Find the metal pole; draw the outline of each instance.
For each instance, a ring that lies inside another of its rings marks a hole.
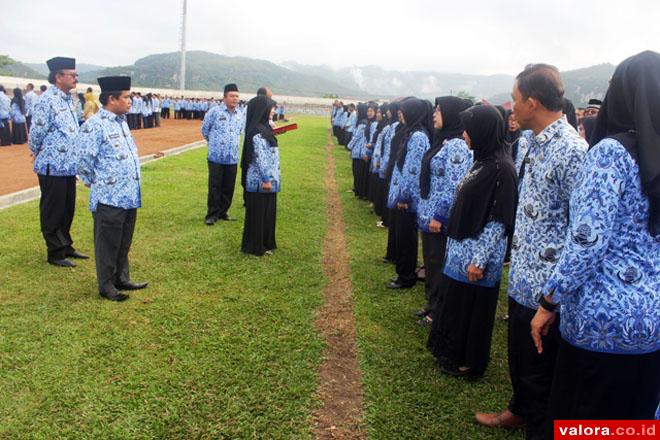
[[[180,90],[183,91],[185,90],[186,60],[186,51],[185,47],[186,31],[186,20],[187,0],[183,0],[182,24],[181,25],[181,46],[180,69]]]

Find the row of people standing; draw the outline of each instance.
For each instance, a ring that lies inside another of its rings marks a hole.
[[[0,85],[0,146],[7,146],[13,144],[26,144],[28,133],[32,117],[33,110],[38,96],[34,90],[34,84],[28,84],[25,91],[19,88],[14,88],[12,98],[8,98],[4,86]]]
[[[453,97],[436,98],[435,112],[429,102],[410,97],[397,101],[398,118],[390,112],[387,125],[378,132],[378,111],[372,119],[369,104],[359,104],[351,151],[356,195],[365,198],[363,170],[355,161],[376,162],[375,169],[386,171],[380,182],[387,188],[386,210],[380,208],[389,232],[386,262],[396,263],[397,277],[387,284],[392,290],[412,287],[416,281],[418,229],[421,233],[426,275],[426,306],[420,312],[432,326],[428,344],[442,372],[456,376],[482,376],[486,370],[507,241],[513,243],[508,288],[508,356],[513,395],[506,410],[496,413],[476,413],[476,422],[490,427],[526,428],[526,438],[552,438],[552,419],[653,419],[660,397],[660,227],[658,194],[660,134],[649,118],[658,112],[660,54],[647,51],[623,62],[615,73],[592,136],[591,149],[564,117],[563,85],[557,68],[541,64],[527,66],[517,77],[513,89],[513,114],[522,131],[514,158],[505,135],[505,122],[497,108],[484,105],[474,107]],[[338,105],[333,113],[333,128],[341,112]]]

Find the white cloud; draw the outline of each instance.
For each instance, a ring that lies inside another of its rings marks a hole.
[[[645,49],[660,51],[660,27],[655,23],[660,15],[660,2],[649,0],[614,1],[580,0],[529,1],[521,0],[463,0],[459,2],[443,0],[418,0],[367,2],[351,0],[335,0],[320,2],[297,0],[274,2],[270,0],[188,0],[187,47],[235,56],[267,59],[275,62],[293,60],[306,64],[328,64],[332,66],[377,65],[388,69],[476,73],[517,73],[526,63],[543,61],[557,65],[562,70],[583,67],[603,62],[617,63],[626,57]],[[19,60],[41,63],[53,55],[72,55],[82,62],[106,65],[130,64],[144,55],[177,51],[181,0],[71,0],[65,3],[42,0],[26,0],[3,6],[2,51]]]

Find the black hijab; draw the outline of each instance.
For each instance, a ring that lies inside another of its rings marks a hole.
[[[511,131],[509,129],[509,120],[514,111],[511,110],[506,110],[504,118],[504,138],[506,145],[507,150],[509,151],[512,158],[515,161],[518,151],[518,145],[521,134],[521,130]]]
[[[374,137],[374,141],[377,141],[378,137],[384,128],[390,123],[387,117],[386,113],[389,107],[390,106],[386,103],[381,105],[377,111],[381,111],[381,121],[378,122],[377,128]]]
[[[369,108],[373,109],[374,113],[374,117],[370,119],[369,118],[367,115],[365,130],[365,137],[366,143],[368,143],[372,140],[369,137],[371,124],[376,121],[376,113],[379,107],[377,103],[371,101],[367,103],[367,111]]]
[[[589,116],[582,118],[581,123],[583,127],[585,134],[585,139],[588,141],[591,137],[593,133],[596,126],[597,118],[597,116]]]
[[[390,103],[390,113],[392,114],[391,123],[399,122],[398,123],[391,138],[389,159],[387,164],[385,176],[388,181],[391,177],[399,152],[403,138],[405,134],[405,128],[399,120],[398,115],[402,103],[407,100],[416,98],[410,97],[406,97],[401,100]]]
[[[269,122],[270,110],[276,106],[276,102],[266,96],[257,96],[248,102],[246,114],[246,127],[241,160],[242,177],[241,182],[244,188],[249,165],[252,161],[254,153],[253,137],[259,133],[272,147],[277,147],[278,143]]]
[[[572,102],[567,98],[563,98],[563,102],[562,109],[563,114],[566,115],[567,120],[570,125],[577,130],[578,126],[577,121],[577,117],[575,108]]]
[[[615,71],[597,117],[596,126],[589,142],[592,147],[606,137],[614,138],[622,144],[639,166],[642,191],[648,198],[650,206],[648,230],[653,237],[660,235],[660,62],[660,54],[652,51],[645,51],[623,61]]]
[[[456,191],[455,199],[447,226],[447,235],[456,240],[477,237],[489,221],[496,221],[503,224],[508,235],[512,233],[515,216],[517,195],[517,181],[514,163],[507,151],[503,136],[503,123],[501,115],[495,107],[489,105],[473,106],[460,114],[465,130],[469,136],[475,159],[472,167],[459,184]]]
[[[357,125],[364,124],[366,125],[367,121],[367,111],[368,107],[367,104],[363,103],[358,103],[357,108]]]
[[[435,97],[435,106],[438,107],[442,116],[443,124],[442,129],[435,130],[433,137],[433,143],[430,149],[425,152],[422,162],[420,177],[421,198],[427,199],[429,195],[430,189],[431,173],[430,169],[431,161],[436,154],[441,150],[446,140],[463,137],[464,128],[459,113],[472,106],[469,100],[453,96]]]
[[[405,122],[402,136],[396,160],[396,164],[399,170],[402,170],[407,152],[407,145],[410,138],[415,132],[420,131],[424,132],[430,140],[433,127],[432,115],[433,109],[432,105],[429,101],[416,98],[411,98],[401,102],[400,109],[404,117]]]

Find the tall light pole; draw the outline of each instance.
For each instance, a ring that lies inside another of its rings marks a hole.
[[[181,45],[180,62],[180,89],[181,91],[185,90],[186,59],[185,38],[186,40],[186,20],[187,0],[183,0],[183,6],[181,26],[181,30],[180,41]]]

